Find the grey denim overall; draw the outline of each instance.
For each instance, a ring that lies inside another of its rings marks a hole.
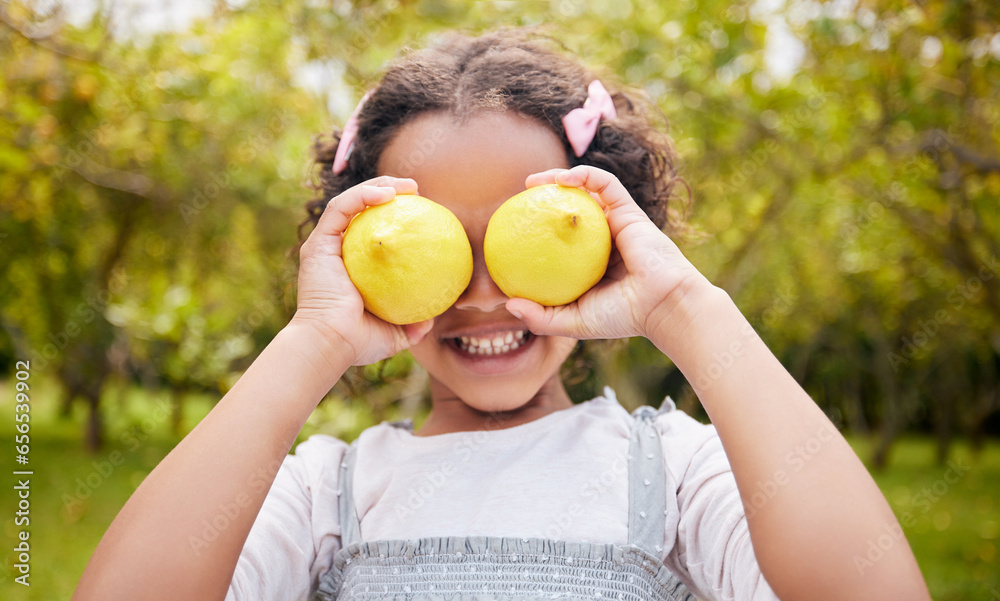
[[[647,405],[634,410],[629,450],[629,518],[627,545],[589,543],[537,538],[477,536],[428,537],[415,540],[360,540],[360,523],[354,505],[352,479],[356,446],[352,444],[341,465],[340,513],[342,532],[342,549],[335,555],[333,568],[322,577],[314,598],[323,601],[417,600],[426,601],[506,601],[531,599],[653,601],[695,601],[681,581],[659,560],[665,527],[665,474],[660,441],[653,422],[657,414],[675,408],[669,397],[659,411]],[[392,425],[412,429],[412,423],[395,421]]]

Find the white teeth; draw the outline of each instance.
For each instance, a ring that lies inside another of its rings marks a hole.
[[[496,334],[491,337],[484,337],[462,336],[456,339],[459,347],[470,354],[479,355],[498,355],[515,350],[523,344],[527,335],[527,330],[519,330]]]

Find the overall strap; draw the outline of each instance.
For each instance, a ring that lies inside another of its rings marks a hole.
[[[669,399],[664,402],[665,407],[659,411],[650,406],[639,407],[632,413],[633,419],[629,450],[629,520],[628,541],[658,558],[661,554],[663,541],[665,536],[666,484],[665,471],[660,438],[653,421],[660,412],[670,410],[674,405]]]
[[[357,440],[355,440],[346,451],[341,463],[338,487],[340,523],[341,527],[341,547],[346,547],[350,544],[360,540],[360,523],[354,503],[353,486],[353,478],[355,459],[357,448]]]
[[[339,512],[341,528],[341,543],[344,548],[352,543],[361,541],[360,521],[355,503],[353,486],[355,463],[358,446],[361,437],[360,436],[351,443],[342,460],[340,467],[340,474],[338,487],[339,505]],[[407,419],[389,422],[384,422],[391,426],[406,430],[412,433],[413,429],[412,419]]]

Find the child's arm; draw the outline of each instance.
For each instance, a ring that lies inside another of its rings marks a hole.
[[[363,312],[360,296],[347,277],[339,254],[342,234],[352,216],[367,206],[388,201],[397,192],[416,192],[414,181],[380,177],[374,186],[357,186],[332,201],[302,249],[297,312],[292,320],[261,353],[248,370],[203,421],[153,470],[127,502],[100,542],[79,583],[74,600],[224,599],[242,548],[277,471],[309,414],[350,365],[375,362],[413,344],[429,330],[430,322],[404,328],[389,325]]]
[[[930,597],[914,557],[889,506],[865,468],[836,428],[767,348],[726,293],[710,284],[683,256],[675,245],[652,224],[615,177],[591,166],[567,171],[553,171],[529,177],[528,186],[551,182],[582,187],[598,195],[604,205],[620,259],[612,262],[605,280],[575,303],[564,307],[544,308],[522,299],[508,301],[508,309],[521,314],[532,332],[583,338],[645,336],[673,360],[691,384],[716,427],[731,465],[746,511],[752,541],[762,573],[781,600],[888,599],[926,600]],[[855,559],[866,556],[871,542],[884,541],[888,532],[894,541],[875,564],[859,566]],[[777,484],[775,494],[762,500],[758,485]]]

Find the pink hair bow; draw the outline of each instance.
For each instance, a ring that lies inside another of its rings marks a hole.
[[[567,138],[577,157],[581,157],[586,151],[594,138],[601,119],[614,119],[617,115],[612,98],[599,80],[594,80],[588,86],[588,97],[582,108],[578,108],[571,111],[566,115],[562,119]]]
[[[338,174],[344,170],[347,166],[347,162],[353,150],[354,144],[358,129],[358,116],[364,105],[372,93],[372,91],[368,91],[362,98],[345,124],[338,146],[333,163],[332,170],[334,174]]]

